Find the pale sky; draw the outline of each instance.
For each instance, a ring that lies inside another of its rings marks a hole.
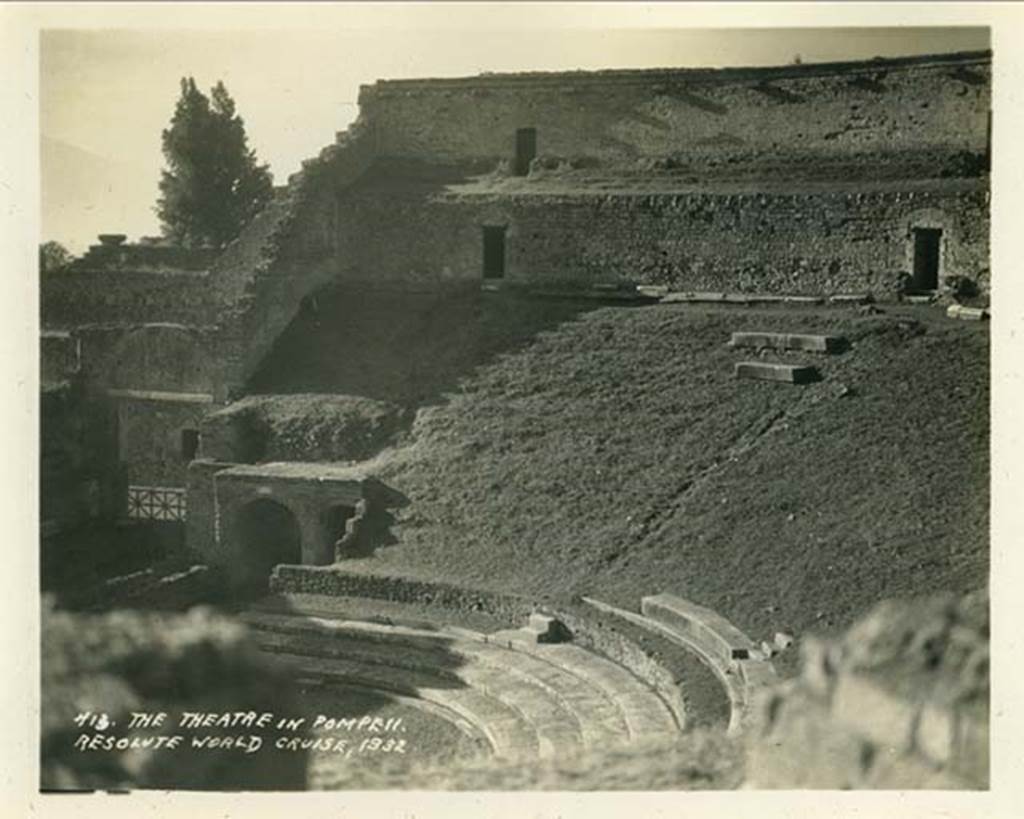
[[[269,163],[277,184],[283,184],[305,158],[313,156],[356,116],[358,87],[381,78],[472,75],[484,72],[621,68],[774,65],[790,63],[798,53],[805,63],[989,48],[988,30],[983,28],[670,29],[520,28],[399,28],[395,25],[352,30],[339,21],[336,25],[304,29],[299,21],[292,28],[220,30],[129,29],[46,30],[40,40],[40,131],[42,139],[42,238],[58,240],[81,253],[99,232],[124,232],[132,238],[160,231],[153,210],[162,160],[159,136],[172,115],[181,76],[193,75],[204,92],[221,79],[235,99],[259,159]]]

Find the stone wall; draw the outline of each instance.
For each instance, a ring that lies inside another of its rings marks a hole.
[[[206,272],[218,255],[216,248],[187,248],[157,241],[147,241],[129,244],[125,243],[126,236],[119,234],[101,234],[99,244],[91,245],[85,254],[71,263],[70,269],[74,271],[106,271],[115,270],[125,273],[144,273],[148,272],[171,274],[189,272]]]
[[[44,389],[40,403],[40,518],[44,526],[44,535],[100,518],[109,519],[116,515],[123,503],[123,476],[118,468],[115,441],[116,419],[108,403],[89,399],[76,384],[67,384],[61,387]]]
[[[752,163],[762,167],[838,157],[872,174],[904,174],[910,166],[924,167],[956,152],[985,153],[990,79],[990,55],[976,53],[837,64],[800,65],[761,69],[612,71],[548,74],[495,75],[461,79],[383,81],[361,89],[360,106],[373,125],[378,154],[447,163],[475,162],[494,163],[512,157],[516,129],[536,127],[538,155],[592,158],[603,163],[633,162],[644,157],[675,157],[678,162],[706,168],[719,163],[736,167]]]
[[[161,391],[174,393],[213,394],[216,390],[218,340],[214,328],[166,323],[143,324],[135,323],[129,325],[80,327],[71,334],[81,342],[81,373],[92,390],[110,390]]]
[[[218,313],[217,306],[208,299],[204,274],[183,274],[135,273],[117,270],[80,272],[72,270],[46,274],[40,282],[40,306],[42,326],[46,328],[63,328],[96,323],[139,323],[159,321],[201,325],[213,323]]]
[[[199,430],[208,405],[193,403],[119,399],[117,403],[118,427],[118,453],[129,485],[185,488],[187,480],[187,469],[192,457],[187,457],[182,447],[182,430]]]
[[[124,465],[124,477],[129,485],[184,488],[186,481],[186,469],[190,458],[183,448],[182,434],[184,430],[199,430],[202,420],[217,399],[219,349],[214,329],[168,324],[85,326],[74,329],[70,334],[81,350],[81,381],[91,400],[107,404],[116,418],[116,445],[111,451]],[[201,444],[195,458],[202,454]]]
[[[40,338],[40,381],[43,386],[56,386],[66,383],[75,378],[81,369],[81,341],[68,332],[58,331],[43,331]]]
[[[344,196],[344,216],[337,223],[339,275],[352,279],[440,284],[482,279],[482,226],[506,225],[506,280],[525,282],[634,282],[690,290],[807,293],[866,291],[891,295],[901,273],[913,270],[913,227],[940,227],[944,234],[939,278],[953,274],[969,276],[987,289],[989,261],[988,189],[981,181],[949,180],[928,185],[907,183],[903,189],[819,191],[796,193],[600,194],[469,196],[438,194],[352,192]]]

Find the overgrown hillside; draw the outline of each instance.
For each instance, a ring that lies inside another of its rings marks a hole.
[[[941,590],[964,591],[986,584],[988,563],[988,328],[947,320],[937,308],[884,307],[880,313],[843,309],[715,308],[661,305],[637,309],[601,308],[539,334],[530,344],[478,367],[444,402],[420,410],[410,443],[386,459],[380,478],[411,499],[393,527],[398,543],[350,566],[526,592],[578,591],[633,608],[641,595],[670,591],[719,610],[756,638],[770,638],[775,630],[826,631],[845,627],[877,600]],[[852,348],[839,356],[787,355],[784,360],[819,364],[824,380],[801,387],[735,379],[732,363],[757,355],[726,345],[734,329],[844,334]]]

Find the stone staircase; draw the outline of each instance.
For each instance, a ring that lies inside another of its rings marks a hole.
[[[254,631],[260,648],[300,677],[372,689],[444,718],[481,742],[490,754],[507,760],[554,757],[587,750],[675,736],[682,728],[668,706],[651,687],[620,665],[568,642],[544,642],[555,638],[557,625],[538,615],[519,633],[478,631],[444,625],[367,622],[343,615],[323,615],[327,606],[282,612],[279,606],[261,609],[259,605],[243,614],[243,619]]]

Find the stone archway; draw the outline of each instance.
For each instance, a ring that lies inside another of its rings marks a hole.
[[[281,564],[302,564],[302,539],[299,521],[291,510],[283,504],[262,497],[243,505],[236,513],[232,531],[235,559],[232,564],[232,587],[244,593],[265,593],[268,588],[268,580],[274,566]]]

